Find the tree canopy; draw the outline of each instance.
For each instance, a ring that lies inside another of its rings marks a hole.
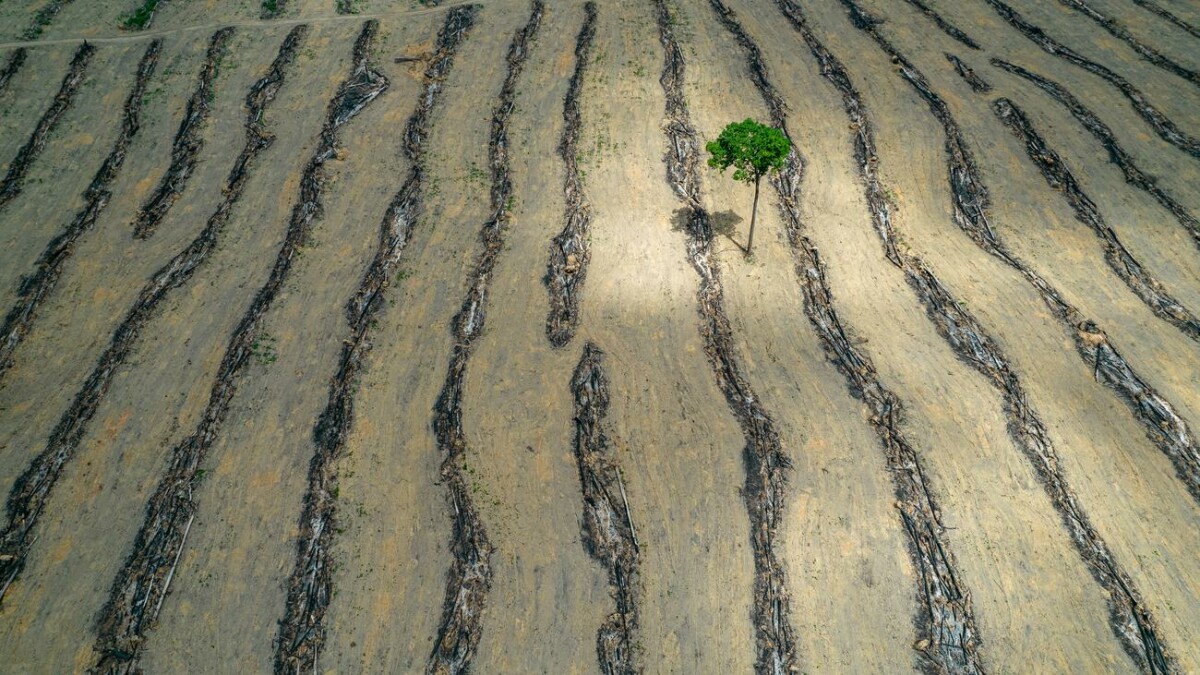
[[[760,123],[749,118],[741,122],[729,123],[716,140],[708,143],[706,148],[710,155],[708,165],[723,171],[731,166],[735,168],[733,179],[744,182],[755,182],[768,173],[782,168],[791,149],[791,143],[781,130]]]
[[[784,165],[791,149],[791,142],[782,131],[748,118],[744,121],[731,123],[725,127],[716,140],[708,143],[705,149],[711,154],[707,164],[723,172],[732,165],[735,169],[733,176],[736,181],[752,183],[755,189],[749,233],[745,250],[747,257],[751,254],[761,178],[771,172],[780,170]]]

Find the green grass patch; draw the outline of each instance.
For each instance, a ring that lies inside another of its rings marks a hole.
[[[120,20],[120,25],[123,29],[130,30],[142,30],[146,28],[150,22],[158,5],[161,0],[144,0],[143,4],[133,11],[122,16]]]

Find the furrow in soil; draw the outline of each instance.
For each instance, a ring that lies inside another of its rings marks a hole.
[[[147,48],[138,66],[134,84],[124,104],[121,130],[110,152],[84,193],[84,205],[64,230],[51,240],[36,263],[35,270],[21,279],[17,301],[7,314],[0,330],[0,379],[12,363],[12,354],[28,332],[42,303],[54,288],[67,262],[74,252],[76,242],[86,232],[92,229],[101,212],[105,209],[112,195],[109,188],[123,166],[130,143],[140,129],[143,98],[148,82],[156,67],[162,47],[162,40],[153,40]]]
[[[932,89],[922,74],[881,36],[876,28],[877,20],[863,12],[852,0],[841,0],[849,12],[852,23],[869,34],[897,63],[900,75],[926,103],[932,115],[943,128],[955,222],[977,245],[1021,274],[1037,291],[1053,314],[1062,324],[1075,345],[1078,354],[1095,379],[1114,390],[1142,424],[1147,435],[1171,460],[1180,479],[1195,499],[1200,503],[1200,446],[1184,421],[1171,404],[1138,375],[1113,344],[1104,330],[1065,300],[1060,292],[1013,254],[998,237],[988,219],[989,196],[969,148],[945,101]]]
[[[534,2],[529,22],[517,32],[507,54],[508,69],[499,100],[493,112],[489,149],[491,176],[490,207],[492,214],[481,227],[479,238],[481,249],[466,282],[466,295],[450,325],[454,343],[445,379],[433,410],[432,426],[442,459],[439,473],[454,511],[450,548],[453,558],[447,578],[442,614],[433,648],[426,665],[426,672],[432,675],[469,672],[482,631],[482,616],[492,584],[491,556],[494,549],[475,504],[462,465],[469,446],[463,427],[463,406],[466,371],[478,337],[482,334],[486,319],[488,293],[495,266],[503,250],[512,188],[508,150],[508,124],[515,105],[516,85],[528,55],[529,44],[539,28],[546,8],[539,0]],[[593,7],[588,13],[583,30],[591,35],[595,15]]]
[[[1136,165],[1132,157],[1118,142],[1111,128],[1061,84],[1012,63],[993,58],[991,64],[1008,72],[1020,76],[1040,88],[1065,107],[1079,123],[1101,143],[1108,152],[1110,161],[1119,167],[1128,183],[1151,195],[1157,202],[1170,212],[1189,233],[1200,248],[1200,221],[1181,204],[1159,187],[1156,178],[1143,171]]]
[[[1165,56],[1155,49],[1136,39],[1122,24],[1093,7],[1084,0],[1059,0],[1060,4],[1075,10],[1092,20],[1113,36],[1127,44],[1144,59],[1157,67],[1180,77],[1196,85],[1200,85],[1200,72],[1187,68]]]
[[[608,616],[598,631],[597,650],[601,671],[606,675],[624,675],[642,672],[637,645],[639,628],[640,552],[620,468],[605,429],[609,401],[608,380],[603,371],[604,352],[588,341],[572,378],[571,387],[575,402],[575,438],[573,448],[580,479],[583,501],[583,541],[588,552],[605,566],[617,610]]]
[[[777,0],[777,4],[801,35],[820,64],[822,73],[838,90],[854,136],[855,157],[871,216],[890,262],[902,269],[938,331],[962,360],[984,376],[1002,395],[1010,436],[1030,461],[1077,549],[1096,580],[1109,594],[1110,625],[1124,648],[1144,670],[1151,672],[1170,672],[1172,663],[1158,636],[1153,618],[1145,607],[1130,577],[1119,567],[1106,543],[1100,538],[1068,482],[1040,414],[1033,407],[1008,357],[972,314],[948,291],[925,262],[910,252],[893,225],[891,209],[876,167],[877,148],[870,116],[844,65],[828,50],[810,28],[801,8],[792,0]],[[867,30],[887,53],[915,78],[924,79],[911,63],[873,28]],[[952,176],[957,168],[953,160],[948,165]],[[971,169],[970,156],[961,156]],[[956,156],[947,143],[948,157]]]
[[[1136,112],[1163,140],[1196,158],[1200,158],[1200,140],[1188,135],[1149,102],[1143,93],[1125,78],[1108,68],[1085,57],[1047,35],[1041,28],[1031,23],[1012,7],[999,0],[984,0],[999,16],[1027,38],[1045,51],[1102,78],[1118,89],[1130,102]]]
[[[331,549],[335,532],[337,481],[335,462],[342,454],[353,419],[354,398],[377,317],[382,310],[389,286],[421,212],[424,175],[422,165],[431,117],[456,54],[473,24],[474,8],[460,8],[448,14],[424,74],[425,85],[405,129],[404,153],[412,165],[409,176],[388,206],[380,226],[378,249],[345,313],[351,334],[344,339],[337,370],[331,382],[326,406],[313,430],[314,451],[309,467],[308,482],[299,527],[296,562],[289,579],[284,615],[275,645],[275,670],[279,673],[314,671],[326,637],[325,615],[333,590]]]
[[[0,69],[0,92],[3,92],[13,77],[20,69],[27,58],[28,51],[25,47],[20,47],[13,51],[7,60],[3,69]]]
[[[219,71],[219,63],[226,54],[229,42],[234,32],[232,26],[218,30],[211,36],[195,89],[186,105],[183,117],[173,141],[170,165],[149,198],[141,207],[133,223],[134,237],[145,238],[151,236],[184,190],[194,170],[204,146],[202,132],[211,109],[210,105],[214,94],[214,83]]]
[[[1152,0],[1131,0],[1137,5],[1153,13],[1187,32],[1196,38],[1200,38],[1200,28],[1184,20]]]
[[[0,209],[11,202],[22,190],[24,180],[30,167],[44,149],[47,139],[59,122],[64,114],[71,106],[85,78],[87,67],[96,51],[95,47],[85,43],[76,50],[68,70],[61,83],[60,88],[50,106],[39,120],[32,133],[10,164],[6,175],[0,185]]]
[[[597,14],[595,2],[588,2],[584,4],[585,20],[577,37],[575,51],[575,68],[570,80],[563,110],[564,126],[558,149],[559,154],[565,165],[564,190],[566,204],[563,229],[552,241],[549,251],[549,261],[545,282],[549,292],[550,309],[546,325],[547,338],[555,348],[565,346],[574,336],[579,319],[579,302],[590,259],[589,236],[592,217],[591,207],[586,198],[577,161],[577,150],[581,121],[580,97],[585,73],[589,64]]]
[[[953,66],[958,75],[963,78],[972,89],[974,91],[978,93],[985,93],[992,90],[991,85],[981,78],[974,70],[958,57],[950,53],[944,53],[945,57]]]
[[[1106,223],[1098,208],[1082,189],[1071,171],[1056,152],[1050,148],[1024,112],[1008,99],[1002,98],[993,103],[993,110],[1000,119],[1024,145],[1027,155],[1039,170],[1051,188],[1063,195],[1075,213],[1077,220],[1091,228],[1104,245],[1106,262],[1126,284],[1157,316],[1177,327],[1193,340],[1200,341],[1200,320],[1188,309],[1175,300],[1157,279],[1150,275],[1125,247],[1112,229]]]
[[[786,471],[791,463],[783,452],[775,424],[752,390],[734,342],[732,327],[725,311],[721,272],[711,247],[714,233],[709,214],[702,205],[699,172],[700,150],[684,92],[686,61],[674,32],[672,16],[664,0],[653,1],[665,60],[660,80],[666,100],[666,123],[664,129],[668,142],[665,178],[686,209],[687,257],[701,279],[697,297],[701,334],[717,383],[740,426],[744,437],[743,461],[745,472],[743,495],[751,523],[751,540],[755,569],[753,619],[756,641],[756,672],[778,674],[794,672],[798,665],[795,630],[790,619],[790,599],[787,589],[785,571],[776,551],[777,529],[785,511]],[[753,76],[768,84],[760,63]]]
[[[935,10],[922,0],[904,0],[907,2],[931,20],[945,33],[957,41],[973,50],[979,50],[982,48],[969,35],[946,20]]]
[[[93,672],[114,673],[137,672],[140,652],[161,608],[196,509],[192,496],[194,474],[207,448],[215,438],[223,411],[213,410],[216,405],[227,406],[233,390],[232,373],[225,366],[211,397],[201,430],[173,450],[168,470],[148,504],[145,520],[136,537],[132,550],[115,579],[98,621],[92,668]],[[246,98],[246,142],[228,176],[222,200],[199,235],[154,276],[115,333],[112,342],[76,402],[86,397],[86,415],[72,419],[71,444],[62,448],[70,454],[111,382],[111,377],[132,350],[134,342],[152,313],[171,290],[184,284],[209,257],[242,194],[257,157],[274,142],[274,137],[263,125],[265,111],[276,96],[309,28],[299,24],[288,33],[266,75],[255,82]],[[55,468],[55,476],[62,471],[61,465]]]
[[[895,486],[901,520],[909,539],[910,554],[920,574],[919,600],[922,607],[915,620],[926,668],[932,671],[970,673],[984,672],[978,648],[980,640],[969,592],[961,580],[933,492],[926,478],[919,453],[908,441],[901,427],[903,408],[897,396],[883,386],[869,357],[850,342],[849,334],[833,306],[832,292],[815,244],[804,233],[799,208],[803,165],[797,151],[793,151],[780,174],[771,180],[780,198],[779,206],[797,266],[797,271],[805,296],[805,310],[828,355],[848,381],[850,391],[870,408],[870,421],[883,447],[886,464]],[[731,12],[720,0],[709,0],[720,19],[745,50],[748,64],[776,126],[786,129],[786,111],[769,82],[758,48]]]

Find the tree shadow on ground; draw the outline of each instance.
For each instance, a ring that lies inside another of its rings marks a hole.
[[[737,241],[734,237],[737,231],[737,225],[743,222],[745,219],[732,210],[721,212],[709,213],[709,219],[710,227],[714,233],[725,237],[745,253],[745,246]],[[687,232],[688,220],[691,213],[690,208],[683,207],[673,211],[671,221],[673,231],[674,230]]]

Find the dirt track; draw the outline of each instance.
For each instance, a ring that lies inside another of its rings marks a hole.
[[[572,672],[1198,672],[1200,655],[1200,334],[1187,313],[1200,313],[1200,164],[1190,143],[1200,136],[1199,38],[1200,10],[1182,0],[776,0],[598,0],[589,42],[584,1],[550,3],[515,67],[510,46],[532,9],[518,0],[483,2],[443,70],[427,70],[454,2],[289,0],[273,19],[256,3],[161,1],[146,31],[119,27],[134,0],[14,0],[0,5],[0,68],[22,47],[0,96],[0,227],[0,314],[23,305],[23,276],[55,262],[0,369],[0,490],[11,496],[0,527],[0,650],[14,671],[203,671]],[[703,165],[703,143],[744,117],[785,122],[797,152],[785,181],[763,191],[753,257],[743,256],[751,191]],[[244,185],[229,175],[247,138],[247,95],[296,25],[309,26],[260,124],[275,140],[253,157]],[[100,170],[121,145],[138,66],[155,38],[163,44],[138,100],[138,127],[111,177]],[[339,86],[369,70],[387,89],[336,124]],[[388,206],[416,189],[402,245],[387,245]],[[150,612],[124,592],[139,568],[154,580]],[[350,411],[335,443],[319,416],[331,401]],[[186,505],[171,527],[155,527],[155,486],[162,501]],[[368,20],[379,29],[355,76],[351,51]],[[171,186],[152,228],[138,215],[162,184]],[[296,588],[311,564],[328,571],[302,605]],[[1019,28],[1035,26],[1073,55],[1052,55]],[[405,138],[406,123],[422,109],[427,136]],[[297,541],[320,541],[320,556],[297,558]],[[1035,78],[1050,80],[1078,104],[1072,108]],[[809,39],[779,9],[797,6]],[[195,261],[196,269],[170,276],[172,259]],[[309,202],[319,204],[310,225],[295,229]],[[553,297],[570,307],[547,327]],[[223,55],[209,41],[232,25]],[[112,617],[146,617],[113,633]],[[176,539],[146,544],[138,530]],[[381,254],[396,256],[374,283]],[[821,48],[841,65],[822,71]],[[78,86],[63,79],[77,58]]]

